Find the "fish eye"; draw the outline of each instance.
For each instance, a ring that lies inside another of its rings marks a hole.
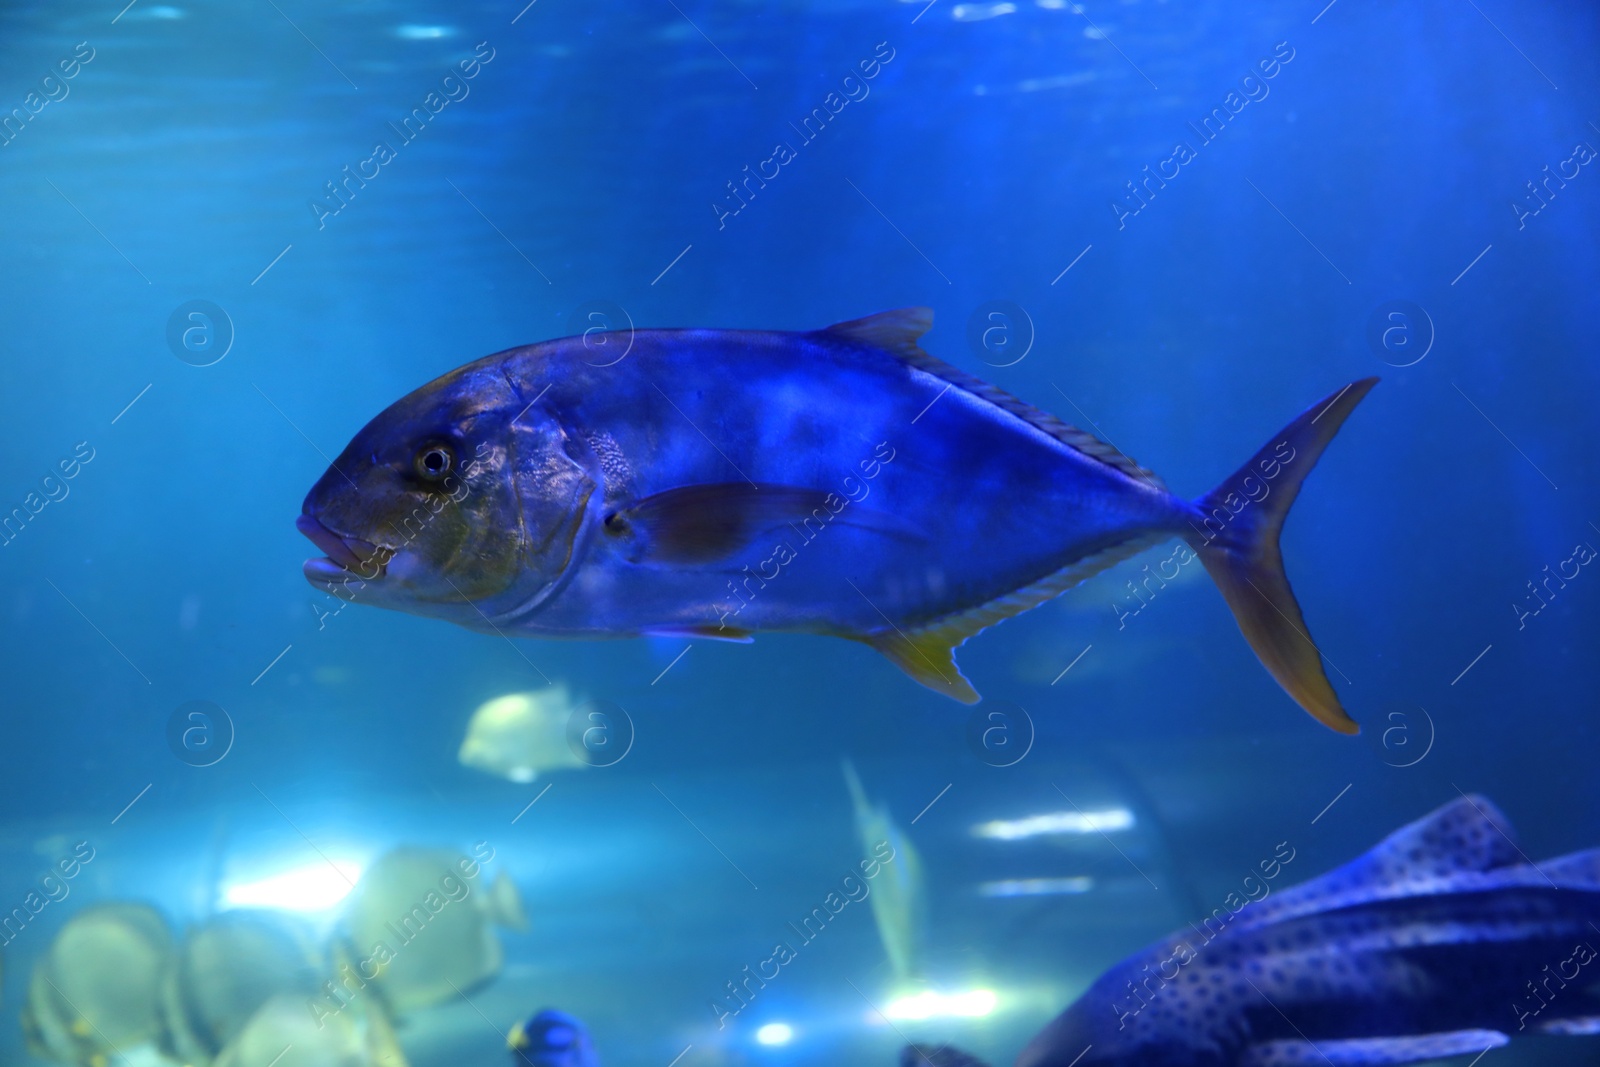
[[[421,446],[417,451],[414,458],[414,467],[417,474],[426,481],[437,481],[443,478],[454,469],[456,458],[453,448],[449,444],[438,441],[430,441]]]

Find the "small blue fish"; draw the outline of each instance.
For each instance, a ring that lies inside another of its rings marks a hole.
[[[917,343],[933,322],[929,310],[906,308],[805,333],[656,329],[609,337],[600,362],[594,336],[554,340],[492,355],[445,375],[394,403],[360,431],[307,496],[297,525],[328,557],[306,561],[306,578],[348,600],[440,618],[483,632],[550,637],[676,636],[747,640],[757,632],[806,632],[850,638],[873,647],[921,684],[965,703],[980,699],[955,664],[954,650],[968,638],[1157,543],[1183,538],[1218,584],[1247,640],[1272,675],[1301,706],[1335,731],[1358,732],[1329,685],[1282,566],[1277,539],[1290,504],[1330,439],[1376,379],[1352,382],[1293,421],[1217,489],[1195,501],[1180,498],[1118,449],[924,353]]]
[[[569,1014],[552,1009],[538,1011],[525,1021],[515,1025],[508,1036],[508,1048],[513,1054],[513,1063],[535,1067],[600,1067],[600,1061],[594,1049],[588,1030],[582,1022]]]
[[[1210,916],[1116,965],[1038,1035],[1016,1060],[1016,1067],[1379,1067],[1484,1052],[1524,1033],[1600,1033],[1600,1003],[1589,992],[1600,978],[1600,848],[1534,864],[1522,854],[1503,815],[1485,798],[1466,795],[1394,833],[1362,857],[1311,881]]]

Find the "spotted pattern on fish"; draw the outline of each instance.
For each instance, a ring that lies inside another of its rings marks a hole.
[[[1572,955],[1576,944],[1600,946],[1600,849],[1533,865],[1523,860],[1505,817],[1482,797],[1465,796],[1393,834],[1365,855],[1322,877],[1243,906],[1237,913],[1180,931],[1115,966],[1040,1034],[1017,1060],[1017,1067],[1064,1067],[1082,1054],[1079,1067],[1263,1067],[1316,1062],[1355,1067],[1408,1063],[1502,1044],[1524,1021],[1515,1006],[1547,966]],[[1549,1033],[1585,1027],[1596,1006],[1576,992],[1552,1000],[1534,1022]]]

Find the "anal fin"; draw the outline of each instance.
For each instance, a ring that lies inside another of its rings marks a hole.
[[[1418,1035],[1336,1040],[1283,1040],[1258,1043],[1247,1048],[1237,1061],[1239,1067],[1309,1067],[1314,1064],[1335,1067],[1387,1067],[1467,1054],[1478,1054],[1509,1043],[1507,1035],[1497,1030],[1456,1031]]]
[[[981,631],[1047,601],[1109,567],[1169,537],[1160,533],[1135,536],[1077,561],[1030,584],[982,604],[910,630],[879,631],[868,635],[847,634],[876,648],[914,680],[932,690],[967,704],[977,703],[981,697],[961,673],[954,660],[954,649]]]
[[[906,634],[899,631],[882,632],[859,638],[881,653],[916,682],[934,691],[966,704],[976,704],[981,698],[956,665],[953,646],[947,637],[935,630]]]
[[[1589,1015],[1564,1018],[1537,1024],[1537,1029],[1544,1033],[1569,1036],[1576,1036],[1600,1034],[1600,1015]]]

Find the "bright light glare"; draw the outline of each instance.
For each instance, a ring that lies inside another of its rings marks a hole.
[[[1131,812],[1123,807],[1088,811],[1066,811],[1046,813],[1013,820],[995,820],[977,825],[973,831],[976,836],[1008,841],[1046,834],[1084,834],[1125,830],[1133,827],[1135,821]]]
[[[229,884],[223,891],[223,907],[261,907],[300,911],[320,911],[338,904],[352,889],[362,870],[361,865],[348,861],[318,861],[255,881]]]
[[[931,990],[899,998],[891,1002],[884,1012],[890,1019],[911,1020],[925,1020],[940,1016],[985,1017],[994,1010],[997,1002],[996,994],[992,990],[980,989],[961,993],[943,994]]]
[[[1054,878],[1035,878],[994,881],[981,883],[978,888],[979,895],[989,897],[1002,897],[1081,894],[1092,891],[1094,880],[1089,875]]]
[[[452,28],[434,25],[405,24],[396,28],[394,34],[404,40],[430,40],[453,36],[455,32]]]
[[[793,1028],[785,1023],[775,1022],[763,1025],[756,1032],[756,1039],[761,1045],[774,1046],[788,1043],[793,1038]]]

